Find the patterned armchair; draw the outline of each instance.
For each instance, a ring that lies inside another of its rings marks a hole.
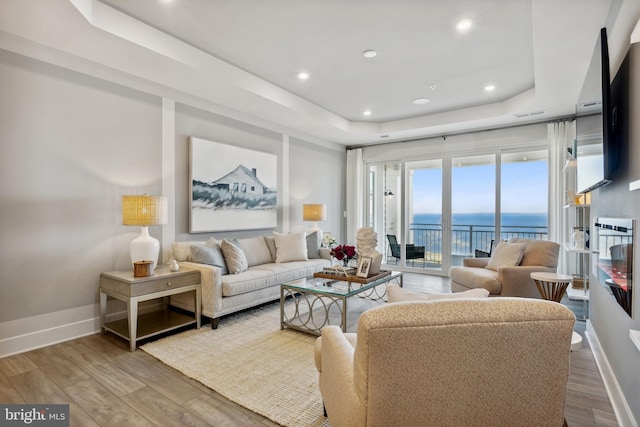
[[[376,426],[559,426],[563,426],[566,389],[569,372],[570,345],[575,316],[565,306],[549,301],[518,298],[485,298],[393,303],[367,310],[359,319],[357,334],[344,334],[338,327],[329,326],[322,329],[322,335],[316,342],[316,364],[320,373],[319,384],[331,427]]]

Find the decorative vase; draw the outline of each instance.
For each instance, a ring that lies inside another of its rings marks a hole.
[[[348,268],[349,266],[349,260],[347,258],[343,258],[342,263],[344,268]]]

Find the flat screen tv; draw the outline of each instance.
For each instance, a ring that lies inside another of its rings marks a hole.
[[[586,193],[611,182],[614,167],[612,163],[611,130],[612,117],[610,93],[610,74],[607,35],[606,28],[602,28],[590,64],[576,108],[577,121],[576,123],[577,135],[574,155],[577,161],[577,193]],[[586,118],[596,116],[596,120],[590,120],[597,125],[585,128]]]

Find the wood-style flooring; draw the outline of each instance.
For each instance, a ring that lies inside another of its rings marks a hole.
[[[97,334],[64,343],[0,359],[0,403],[54,404],[59,403],[70,403],[71,425],[76,426],[228,426],[276,426],[272,422],[228,400],[211,390],[181,374],[140,350],[131,353],[127,342],[111,334]],[[569,426],[618,426],[617,422],[593,357],[584,338],[585,321],[577,321],[575,330],[583,335],[583,348],[572,352],[565,416]],[[427,292],[449,292],[448,278],[405,273],[404,287]],[[219,327],[224,328],[224,318]]]

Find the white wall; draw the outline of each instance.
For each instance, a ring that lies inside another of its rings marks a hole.
[[[640,117],[640,44],[634,44],[631,71],[630,106],[630,129],[629,138],[622,150],[618,168],[614,175],[612,183],[593,192],[592,196],[591,219],[598,217],[631,218],[635,220],[634,239],[634,247],[635,259],[633,264],[634,274],[632,311],[633,318],[628,316],[593,274],[591,274],[590,299],[590,320],[619,389],[623,394],[636,425],[640,425],[640,376],[636,374],[640,365],[640,349],[633,345],[629,337],[629,330],[640,330],[640,300],[638,296],[640,263],[639,250],[640,232],[640,191],[629,192],[629,182],[640,178],[640,124],[634,118]]]
[[[160,99],[87,76],[68,71],[0,50],[0,228],[2,254],[0,258],[0,322],[97,303],[98,271],[128,266],[127,241],[139,234],[139,228],[121,226],[121,195],[143,193],[160,194]]]
[[[195,136],[276,154],[280,165],[289,169],[279,177],[278,188],[294,187],[298,193],[308,185],[331,210],[329,226],[341,228],[339,217],[344,210],[344,151],[324,148],[246,123],[178,103],[166,102],[156,96],[15,54],[0,49],[0,357],[99,331],[98,289],[100,272],[118,269],[130,269],[129,244],[140,228],[121,226],[121,196],[125,194],[163,194],[175,201],[175,223],[164,227],[152,227],[150,232],[167,246],[173,240],[206,240],[207,234],[191,235],[188,231],[188,136]],[[279,200],[278,230],[302,227],[301,218],[294,217],[299,204],[316,198],[290,197],[287,192]],[[318,174],[326,170],[330,175],[326,189],[319,185]],[[113,301],[109,312],[122,310],[121,302]],[[266,234],[271,230],[257,230],[241,234]],[[175,129],[175,142],[166,134],[168,129]],[[169,183],[175,172],[175,190]],[[295,183],[281,181],[289,175]],[[171,157],[163,159],[163,150]]]

